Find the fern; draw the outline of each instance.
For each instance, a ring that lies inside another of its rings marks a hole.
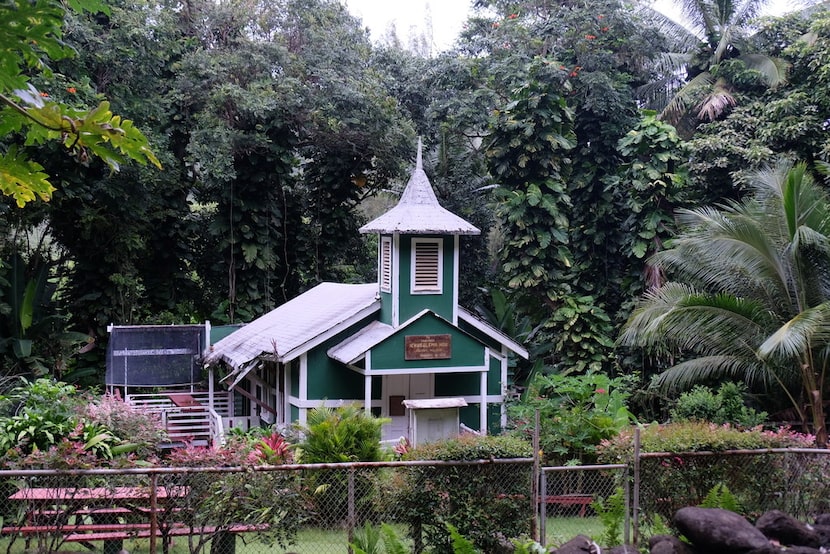
[[[381,531],[386,554],[409,554],[409,550],[398,536],[395,530],[391,525],[385,523],[381,525]]]
[[[381,543],[381,533],[379,528],[374,526],[367,521],[362,529],[356,530],[355,535],[354,542],[350,543],[351,548],[355,554],[382,554]]]
[[[700,506],[706,508],[720,508],[732,511],[738,513],[742,513],[743,509],[736,497],[731,492],[726,485],[722,483],[718,483],[709,491]]]
[[[453,550],[453,554],[481,554],[479,550],[477,550],[472,542],[464,537],[458,532],[457,528],[450,524],[447,524],[448,531],[449,529]]]

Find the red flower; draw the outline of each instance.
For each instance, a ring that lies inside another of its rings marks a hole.
[[[515,19],[519,16],[518,15],[517,13],[513,13],[508,16],[508,19]]]
[[[606,394],[607,391],[605,389],[601,388],[597,388],[595,392],[598,394]]]
[[[40,92],[40,96],[44,97],[48,97],[49,95],[48,93],[44,92]]]
[[[602,33],[603,32],[607,32],[609,29],[609,27],[607,26],[605,26],[601,28]]]
[[[67,87],[66,90],[68,92],[71,94],[75,94],[77,91],[75,87]]]
[[[499,27],[501,25],[497,22],[496,22],[492,24],[492,28],[494,28],[494,29]]]
[[[596,36],[591,34],[588,34],[584,37],[588,40],[593,40],[597,38]]]
[[[604,18],[604,15],[601,14],[596,17],[601,20],[602,19]]]

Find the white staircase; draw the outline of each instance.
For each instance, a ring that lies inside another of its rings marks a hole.
[[[228,414],[229,400],[227,393],[214,394],[212,409],[210,405],[210,399],[208,393],[172,391],[152,394],[128,394],[125,401],[139,411],[158,414],[168,434],[168,441],[158,446],[162,448],[172,448],[187,445],[201,446],[220,445],[224,444],[223,413]],[[174,402],[174,398],[181,397],[185,393],[189,401],[184,405],[180,402]]]

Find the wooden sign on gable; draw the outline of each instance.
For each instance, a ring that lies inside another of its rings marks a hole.
[[[437,334],[435,335],[415,335],[405,336],[405,360],[409,361],[414,360],[422,360],[447,359],[451,358],[451,334]]]

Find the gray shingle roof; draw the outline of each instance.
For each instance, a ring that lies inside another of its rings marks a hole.
[[[397,205],[382,215],[360,228],[360,233],[409,234],[433,234],[478,235],[480,230],[465,220],[440,206],[427,176],[422,167],[421,145],[419,140],[416,166],[404,191]]]
[[[380,308],[380,301],[377,297],[378,283],[357,284],[321,283],[317,286],[255,320],[216,343],[205,358],[205,363],[209,365],[222,361],[237,369],[262,355],[269,355],[285,363],[297,357],[342,324],[352,324]]]

